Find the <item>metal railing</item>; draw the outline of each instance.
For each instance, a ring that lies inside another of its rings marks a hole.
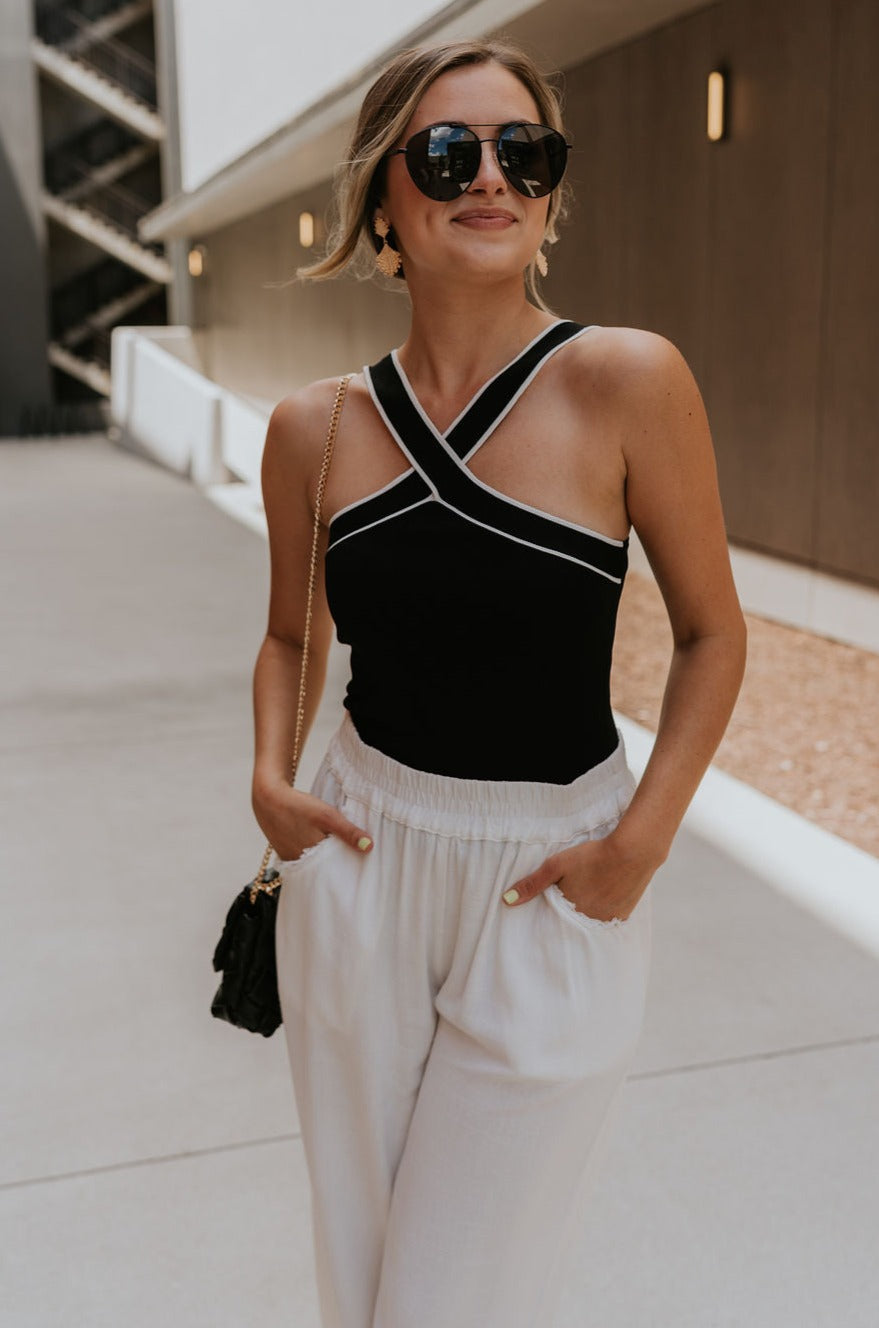
[[[125,295],[145,280],[143,274],[115,259],[108,258],[73,277],[51,291],[51,324],[53,336],[62,340],[65,330],[84,324],[95,311]]]
[[[31,437],[104,431],[110,424],[109,403],[101,399],[53,403],[42,403],[22,407],[19,413],[16,435],[20,437]]]
[[[86,22],[95,22],[128,5],[131,0],[76,0],[76,3],[64,5],[67,12],[79,16]]]
[[[108,119],[103,119],[56,144],[44,157],[44,179],[46,186],[51,192],[59,194],[79,181],[80,175],[70,165],[77,162],[91,168],[97,167],[120,156],[130,148],[141,145],[142,141],[137,135]]]
[[[89,164],[69,155],[64,164],[65,175],[69,182],[67,188],[76,195],[70,201],[75,206],[89,213],[99,220],[115,227],[140,246],[160,256],[165,253],[161,242],[144,241],[138,236],[137,222],[156,205],[155,201],[146,199],[119,183],[95,183],[92,170]],[[65,194],[62,190],[56,196],[65,201]]]
[[[103,328],[96,328],[88,340],[75,352],[86,358],[96,362],[109,371],[111,362],[111,329]]]
[[[36,11],[35,28],[36,34],[41,40],[114,82],[123,90],[155,112],[157,108],[155,63],[115,38],[96,38],[91,34],[89,20],[71,11],[39,4]]]

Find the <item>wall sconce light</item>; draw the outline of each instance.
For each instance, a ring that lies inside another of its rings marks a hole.
[[[299,213],[299,239],[300,245],[304,248],[309,248],[314,245],[315,237],[315,230],[314,217],[312,213],[306,211]]]
[[[193,277],[199,277],[204,274],[205,262],[207,251],[206,246],[202,244],[196,244],[189,249],[188,256],[188,266],[189,274]]]
[[[728,76],[725,70],[713,70],[708,77],[707,102],[707,134],[710,141],[719,141],[725,137],[726,129],[726,96]]]

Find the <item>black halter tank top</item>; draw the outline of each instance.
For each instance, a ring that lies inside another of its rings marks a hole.
[[[615,540],[506,496],[473,475],[468,464],[547,360],[564,345],[590,328],[565,320],[548,327],[478,392],[443,435],[423,412],[394,351],[363,371],[376,408],[411,467],[381,489],[339,511],[330,522],[325,568],[328,601],[340,641],[351,646],[351,675],[344,702],[361,740],[407,766],[443,775],[480,779],[568,783],[610,755],[619,742],[610,705],[609,680],[617,608],[626,570],[628,540]]]

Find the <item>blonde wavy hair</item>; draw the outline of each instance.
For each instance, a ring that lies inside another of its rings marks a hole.
[[[542,123],[564,133],[560,93],[523,50],[509,41],[475,40],[402,50],[392,59],[366,93],[352,139],[334,182],[333,217],[325,256],[315,263],[296,269],[296,279],[319,280],[335,277],[348,268],[364,279],[376,275],[375,254],[383,243],[373,232],[373,217],[383,191],[387,152],[398,142],[425,91],[443,73],[466,66],[494,62],[514,74],[534,98]],[[543,242],[556,243],[558,224],[568,215],[571,187],[563,180],[550,196]],[[539,308],[548,309],[538,291],[536,265],[533,259],[526,270],[526,290]]]

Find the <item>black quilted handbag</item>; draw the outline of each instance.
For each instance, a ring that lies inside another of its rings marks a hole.
[[[241,890],[228,911],[224,928],[213,957],[213,970],[223,972],[222,980],[211,1005],[211,1014],[249,1031],[269,1037],[282,1022],[278,993],[275,947],[275,928],[280,882],[279,874],[273,870],[265,873],[261,884],[255,880]],[[265,889],[274,882],[274,889]]]

